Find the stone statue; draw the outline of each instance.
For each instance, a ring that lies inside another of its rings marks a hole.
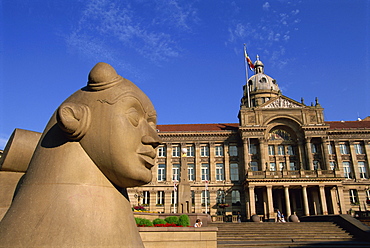
[[[155,148],[161,143],[156,131],[156,113],[150,100],[137,86],[117,74],[111,66],[105,63],[98,63],[90,72],[87,86],[77,91],[62,103],[50,119],[35,150],[24,179],[8,211],[0,223],[0,247],[144,247],[137,229],[125,188],[142,185],[150,182],[152,177],[151,169],[156,155]]]

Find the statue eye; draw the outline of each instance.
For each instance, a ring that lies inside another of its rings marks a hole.
[[[139,115],[138,111],[134,108],[130,108],[126,113],[129,120],[133,126],[137,127],[139,123],[140,118]]]

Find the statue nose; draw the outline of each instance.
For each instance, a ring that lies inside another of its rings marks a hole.
[[[151,136],[147,135],[143,136],[141,141],[142,141],[143,144],[150,145],[154,148],[155,148],[161,144],[162,142],[159,136],[155,133],[155,135],[149,135]],[[154,134],[154,131],[153,132]]]

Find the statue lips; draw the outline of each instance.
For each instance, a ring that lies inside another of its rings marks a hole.
[[[143,159],[145,162],[145,167],[150,170],[154,165],[154,160],[156,156],[156,153],[154,149],[149,149],[151,148],[147,149],[143,149],[138,152],[142,161]]]

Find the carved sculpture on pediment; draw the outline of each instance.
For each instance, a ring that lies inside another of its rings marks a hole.
[[[265,108],[301,108],[303,107],[293,102],[288,100],[281,97],[278,98],[272,102],[262,107]]]

